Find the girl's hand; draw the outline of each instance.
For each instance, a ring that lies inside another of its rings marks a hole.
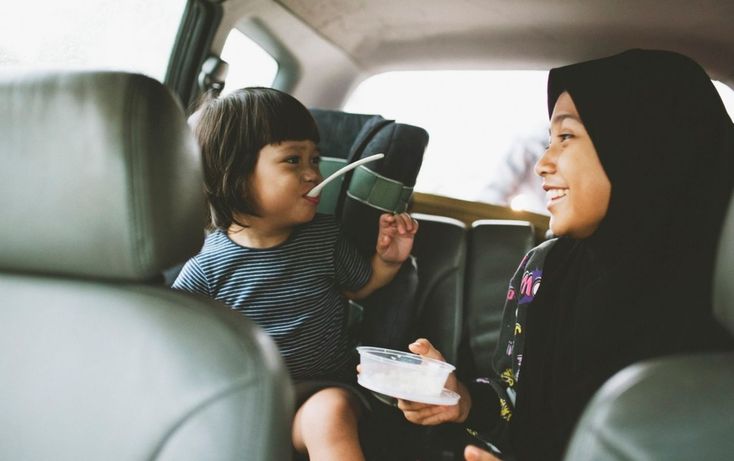
[[[465,449],[464,453],[465,461],[498,461],[500,460],[491,454],[472,445],[468,445]]]
[[[408,213],[403,213],[396,215],[385,213],[380,216],[376,252],[383,262],[390,264],[399,264],[405,261],[410,254],[413,244],[414,237],[418,229],[418,222],[411,218]]]
[[[447,422],[462,422],[466,420],[471,407],[471,397],[465,386],[457,380],[455,374],[451,372],[444,387],[459,394],[460,398],[457,404],[449,406],[426,404],[398,399],[398,408],[403,412],[406,419],[413,423],[421,425],[435,425]],[[433,347],[427,339],[422,338],[409,345],[410,352],[437,360],[446,361],[441,353]]]

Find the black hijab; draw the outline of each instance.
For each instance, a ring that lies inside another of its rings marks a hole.
[[[608,213],[592,236],[582,240],[561,238],[548,256],[540,289],[528,312],[526,343],[515,411],[511,425],[511,439],[519,459],[560,459],[579,415],[595,391],[615,372],[639,360],[671,354],[732,348],[732,339],[712,318],[712,278],[717,240],[733,185],[734,127],[709,77],[698,64],[678,53],[632,49],[619,55],[551,70],[548,85],[548,106],[550,114],[561,92],[568,91],[591,138],[612,186]]]

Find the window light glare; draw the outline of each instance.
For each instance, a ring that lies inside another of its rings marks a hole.
[[[520,194],[513,197],[510,201],[510,208],[515,211],[525,211],[529,208],[528,203],[529,198],[525,194]]]
[[[228,36],[221,54],[221,59],[229,64],[228,72],[222,94],[226,94],[240,88],[257,86],[264,87],[272,86],[278,71],[277,61],[257,43],[238,30],[234,28]]]

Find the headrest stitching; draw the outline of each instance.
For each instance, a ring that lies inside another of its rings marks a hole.
[[[138,243],[138,237],[141,233],[143,225],[142,221],[144,218],[140,212],[140,199],[142,195],[137,193],[140,187],[139,183],[143,181],[142,176],[139,176],[141,168],[139,162],[137,148],[139,144],[138,134],[135,125],[136,121],[135,112],[139,95],[136,89],[136,78],[128,79],[123,96],[125,103],[123,114],[123,127],[124,133],[123,154],[128,182],[128,217],[130,224],[129,233],[133,262],[136,266],[136,272],[144,268],[144,257]]]

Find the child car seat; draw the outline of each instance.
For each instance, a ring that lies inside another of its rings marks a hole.
[[[356,114],[330,110],[310,109],[320,130],[321,173],[325,177],[348,163],[378,153],[385,153],[385,158],[361,166],[325,187],[322,192],[318,212],[337,215],[345,233],[363,254],[370,257],[374,252],[380,214],[387,212],[406,212],[428,139],[428,133],[421,128],[385,119],[378,115]],[[405,350],[412,339],[413,305],[418,282],[415,261],[411,258],[402,268],[393,281],[360,303],[365,307],[358,339],[365,344]]]

